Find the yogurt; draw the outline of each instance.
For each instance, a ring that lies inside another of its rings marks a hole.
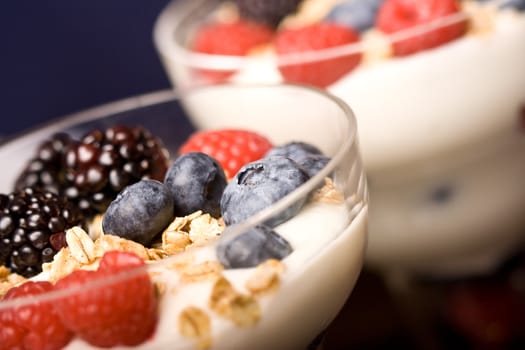
[[[362,50],[366,59],[355,69],[326,88],[351,106],[358,121],[362,154],[371,189],[370,236],[367,258],[368,266],[387,270],[396,269],[412,273],[451,276],[483,273],[493,268],[523,245],[525,221],[519,210],[525,205],[525,190],[521,180],[525,174],[525,134],[522,126],[525,101],[525,74],[521,74],[525,55],[525,14],[508,8],[500,9],[495,1],[479,3],[464,1],[465,13],[471,26],[465,36],[433,49],[402,57],[385,57],[380,55],[388,48],[388,41],[372,32],[363,35],[362,43],[354,49]],[[191,73],[194,68],[212,68],[239,69],[230,80],[238,84],[258,82],[282,82],[275,55],[271,49],[255,56],[237,57],[196,55],[180,44],[210,10],[213,2],[175,1],[162,12],[155,26],[154,37],[161,59],[174,86],[180,89],[202,83]],[[205,109],[203,102],[199,108],[194,104],[190,110],[195,126],[209,128],[215,121],[201,117],[200,108]]]
[[[363,258],[366,235],[367,207],[361,203],[356,205],[353,212],[344,204],[309,203],[297,216],[274,229],[292,244],[294,251],[281,262],[285,269],[278,289],[257,298],[261,309],[261,319],[253,327],[240,327],[213,312],[208,305],[213,282],[209,280],[182,284],[176,271],[167,267],[169,262],[156,263],[150,268],[156,282],[165,282],[167,291],[160,301],[160,318],[154,336],[136,349],[199,349],[198,339],[185,337],[177,331],[180,313],[189,305],[203,309],[211,318],[211,334],[207,349],[305,349],[311,340],[306,335],[314,336],[325,329],[341,309],[358,277]],[[245,285],[246,281],[254,271],[254,267],[244,269],[224,270],[223,274],[240,293],[248,294]],[[205,246],[194,252],[196,262],[215,260],[214,246]],[[65,349],[91,349],[95,348],[76,338]],[[312,303],[315,299],[322,302]]]

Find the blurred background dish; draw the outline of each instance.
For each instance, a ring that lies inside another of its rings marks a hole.
[[[320,86],[342,98],[355,110],[358,120],[363,158],[371,188],[371,232],[367,258],[368,265],[388,273],[392,271],[418,275],[458,277],[482,274],[497,268],[507,258],[520,250],[525,242],[523,208],[525,204],[525,188],[521,185],[525,172],[525,136],[522,125],[525,102],[525,75],[521,74],[525,51],[525,14],[520,4],[497,1],[341,1],[288,1],[289,8],[270,5],[258,7],[251,1],[178,1],[170,3],[161,13],[155,26],[154,39],[166,71],[176,89],[227,81],[236,83],[292,81]],[[370,6],[368,24],[364,29],[354,24],[336,22],[332,13],[341,4],[354,4],[354,11]],[[218,120],[201,118],[199,111],[205,104],[186,105],[195,126],[211,129]],[[269,24],[268,13],[284,12],[276,25]]]

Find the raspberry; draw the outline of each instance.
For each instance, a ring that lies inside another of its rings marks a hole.
[[[273,30],[265,25],[243,20],[239,20],[235,22],[221,23],[210,23],[202,26],[198,30],[191,46],[191,50],[201,53],[215,55],[240,56],[244,56],[248,54],[250,50],[257,46],[265,44],[270,42],[273,36]],[[225,80],[235,72],[236,70],[204,69],[198,71],[204,78],[212,82],[220,82]]]
[[[260,159],[272,148],[272,144],[268,139],[261,135],[247,130],[233,129],[215,130],[203,131],[195,133],[183,144],[179,150],[179,154],[183,154],[191,152],[200,152],[205,153],[217,160],[224,170],[228,178],[233,177],[242,166],[250,162]]]
[[[343,45],[351,44],[359,41],[359,36],[350,28],[333,23],[318,23],[312,25],[296,29],[290,29],[284,30],[277,34],[275,41],[275,45],[278,56],[318,51]],[[340,77],[349,72],[357,66],[361,59],[361,54],[358,52],[325,59],[316,59],[315,61],[287,64],[280,64],[279,69],[286,81],[290,82],[308,84],[323,88],[337,81]]]
[[[41,302],[24,303],[24,305],[0,310],[0,349],[18,349],[49,350],[60,349],[67,345],[72,338],[72,333],[64,326],[53,307],[53,301]],[[42,281],[38,282],[29,281],[21,285],[10,289],[3,298],[4,301],[22,297],[33,296],[53,291],[53,286],[51,283]]]
[[[457,0],[386,0],[380,8],[376,22],[378,29],[387,34],[392,34],[410,28],[427,24],[441,18],[458,13],[460,10],[460,6]],[[467,27],[467,19],[460,19],[452,23],[445,25],[440,25],[436,28],[412,35],[404,39],[394,40],[392,44],[394,53],[397,57],[412,54],[416,52],[437,47],[460,37],[466,33]]]
[[[103,347],[108,347],[120,345],[129,346],[134,346],[142,343],[151,337],[154,332],[157,321],[157,301],[152,283],[146,271],[141,269],[145,266],[144,261],[132,253],[116,251],[111,251],[104,254],[97,271],[78,270],[59,280],[55,286],[55,290],[67,290],[74,287],[78,291],[58,300],[55,306],[63,323],[78,336],[93,345]],[[129,273],[129,277],[123,278],[117,273]],[[97,287],[88,287],[97,283],[101,284]]]

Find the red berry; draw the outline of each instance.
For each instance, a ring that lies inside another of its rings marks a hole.
[[[16,349],[49,350],[60,349],[67,345],[72,338],[72,334],[66,328],[57,314],[53,307],[54,301],[47,301],[40,302],[36,301],[0,311],[0,349]],[[10,300],[23,297],[34,296],[53,291],[53,286],[51,283],[42,281],[38,282],[29,281],[19,286],[14,287],[9,290],[2,300]]]
[[[387,34],[392,34],[404,30],[432,22],[450,15],[458,14],[460,11],[460,6],[458,0],[386,0],[380,7],[376,21],[376,25],[378,29]],[[411,33],[409,37],[396,40],[392,43],[395,56],[402,56],[439,46],[465,35],[467,28],[467,20],[458,15],[458,19],[446,25],[440,25],[433,29],[429,28],[420,33]]]
[[[318,23],[312,25],[296,29],[287,29],[278,33],[275,39],[275,46],[278,56],[290,54],[297,54],[318,51],[359,42],[359,35],[351,29],[334,23]],[[298,63],[293,63],[289,64],[285,62],[279,65],[279,69],[285,80],[289,82],[308,84],[323,88],[337,81],[340,77],[349,72],[357,66],[361,59],[361,52],[355,52],[325,59],[315,58],[315,60],[310,62],[306,61]]]
[[[146,270],[140,269],[145,266],[144,261],[133,253],[112,251],[104,255],[97,270],[93,271],[78,270],[59,280],[55,286],[55,290],[67,290],[73,288],[79,291],[60,299],[55,305],[63,322],[78,336],[93,345],[103,347],[108,347],[120,345],[134,346],[142,343],[151,337],[154,332],[157,321],[157,301],[152,283]],[[129,277],[121,278],[125,273],[129,273]],[[102,284],[97,288],[96,283]]]
[[[26,332],[25,329],[14,324],[9,322],[0,322],[0,350],[25,350],[24,340]]]
[[[261,158],[273,147],[272,143],[265,137],[252,131],[236,129],[222,129],[220,130],[211,130],[194,133],[179,149],[180,154],[192,152],[202,152],[207,154],[219,162],[223,168],[228,178],[232,178],[243,165]]]
[[[519,292],[503,281],[499,282],[495,281],[491,283],[469,283],[451,288],[448,293],[446,311],[449,322],[460,332],[476,345],[489,348],[503,348],[516,336],[522,333],[525,320],[525,302]]]
[[[243,20],[239,20],[234,22],[220,23],[209,23],[199,28],[196,34],[191,47],[196,52],[214,55],[241,56],[247,55],[251,49],[257,46],[265,44],[270,42],[273,36],[273,32],[271,28],[265,25]],[[198,71],[206,78],[213,82],[220,82],[225,80],[236,71],[235,70],[203,69]]]

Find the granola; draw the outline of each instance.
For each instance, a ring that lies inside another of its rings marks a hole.
[[[250,327],[256,325],[261,316],[260,306],[256,299],[250,295],[243,294],[235,290],[229,281],[226,278],[222,277],[216,280],[213,286],[209,301],[209,307],[219,315],[230,320],[236,325],[240,327]]]
[[[276,290],[280,284],[280,277],[284,271],[284,265],[279,261],[274,259],[270,259],[263,263],[258,266],[252,274],[247,280],[245,286],[247,290],[251,293],[255,295],[260,295],[266,293],[271,292]]]
[[[179,327],[179,331],[183,336],[197,339],[197,345],[199,349],[205,349],[211,346],[212,342],[211,333],[211,322],[209,317],[205,311],[195,306],[189,306],[184,308],[179,315],[179,319],[178,323]]]
[[[6,294],[9,289],[26,281],[26,278],[22,276],[15,273],[11,273],[7,267],[0,265],[0,299]]]

